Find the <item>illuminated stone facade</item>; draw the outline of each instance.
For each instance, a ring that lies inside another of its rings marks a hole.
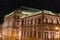
[[[2,34],[1,36],[2,29],[2,25],[0,25],[0,40],[1,40]]]
[[[20,10],[16,10],[11,13],[10,14],[5,16],[4,21],[2,28],[2,39],[4,40],[8,40],[6,39],[11,40],[59,40],[60,36],[60,16],[53,13],[49,11],[43,10],[39,11],[41,10],[37,10],[29,8],[26,10],[26,7],[23,11],[22,9]]]

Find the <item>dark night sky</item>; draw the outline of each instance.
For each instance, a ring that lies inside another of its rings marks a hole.
[[[21,5],[34,8],[39,9],[43,9],[50,10],[54,12],[60,12],[60,1],[58,0],[0,0],[0,23],[2,23],[4,15],[8,14],[15,9],[21,6]]]

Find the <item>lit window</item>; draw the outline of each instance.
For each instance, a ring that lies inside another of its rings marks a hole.
[[[60,24],[60,20],[58,20],[59,25]]]
[[[49,31],[48,38],[51,39],[51,33]]]
[[[59,38],[59,32],[55,32],[55,37],[54,35],[55,39],[58,38]]]
[[[0,32],[0,34],[0,39],[2,36]]]
[[[50,19],[48,19],[48,23],[52,23],[52,20]]]
[[[54,18],[53,23],[57,23],[57,20],[55,19]]]
[[[44,19],[44,24],[46,21],[46,19]]]

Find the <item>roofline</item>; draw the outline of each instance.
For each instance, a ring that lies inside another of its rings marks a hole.
[[[23,19],[27,18],[32,17],[43,14],[41,13],[39,14],[33,15],[28,17],[20,18]],[[54,15],[43,13],[46,15],[54,16],[59,17],[60,17],[60,16],[56,15]]]
[[[20,8],[24,8],[34,10],[38,10],[39,12],[39,9],[33,8],[22,6],[20,6]]]

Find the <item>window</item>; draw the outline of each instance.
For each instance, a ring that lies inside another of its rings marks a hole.
[[[42,19],[38,18],[38,24],[40,24],[41,20]]]
[[[54,19],[53,23],[57,23],[57,21],[58,20]]]
[[[47,17],[46,19],[46,23],[48,23]]]
[[[37,19],[35,19],[35,24],[37,24]]]
[[[29,19],[29,27],[31,24],[31,19]]]
[[[38,38],[41,38],[41,32],[38,32]]]
[[[47,18],[44,18],[43,22],[44,20],[44,23],[46,23],[50,20],[47,20]]]
[[[48,39],[48,35],[49,37],[48,32],[44,32],[44,38],[47,39]]]
[[[59,25],[60,24],[60,20],[58,20]]]
[[[59,38],[59,32],[57,31],[45,31],[44,34],[44,38],[47,39],[54,39]],[[39,35],[38,34],[38,36],[39,36]]]
[[[48,23],[52,23],[52,20],[50,19],[48,19]]]
[[[59,38],[59,32],[58,33],[56,30],[55,35],[54,37],[56,38],[54,39]]]
[[[57,21],[56,19],[57,23],[59,23],[58,20]]]
[[[28,26],[29,24],[29,18],[28,20]]]
[[[30,31],[30,37],[32,37],[32,31]]]
[[[26,18],[24,21],[24,25],[26,25]]]
[[[22,32],[22,37],[23,35],[23,30]]]
[[[26,35],[26,31],[24,31],[24,38]]]
[[[34,31],[34,36],[36,39],[36,31]]]
[[[17,21],[17,25],[19,25],[19,21]]]
[[[35,20],[35,25],[36,23],[36,18]]]
[[[53,24],[53,19],[51,19],[52,21]]]
[[[44,19],[44,23],[46,23],[46,19]]]
[[[36,26],[35,25],[34,30],[36,30]]]
[[[30,29],[31,31],[33,26],[31,25],[30,25]]]
[[[27,31],[27,37],[29,37],[29,31]]]
[[[24,23],[24,20],[22,20],[22,27]]]
[[[26,18],[24,21],[24,25],[26,25]]]
[[[31,26],[33,22],[33,19],[31,19]]]

